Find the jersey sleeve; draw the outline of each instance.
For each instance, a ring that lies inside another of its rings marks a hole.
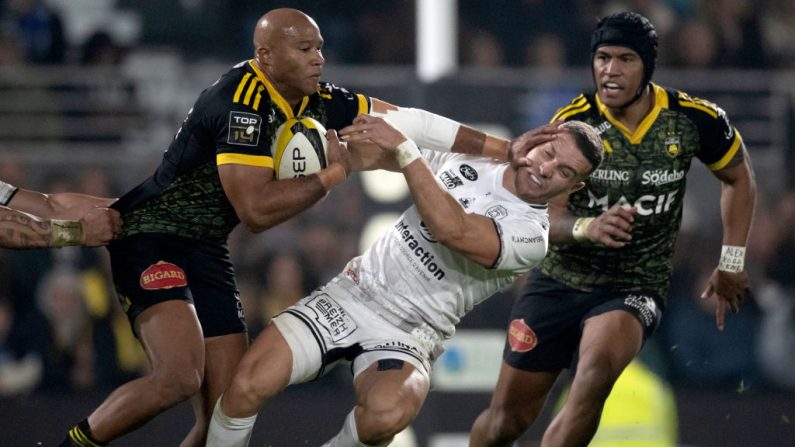
[[[567,121],[578,118],[576,117],[588,111],[593,107],[588,97],[584,94],[581,94],[576,97],[567,105],[557,110],[556,112],[550,120],[550,123],[560,119]]]
[[[724,168],[735,156],[742,147],[743,143],[741,135],[731,124],[725,111],[713,103],[702,99],[689,96],[682,92],[678,92],[678,103],[681,109],[696,126],[699,136],[699,148],[697,156],[709,169],[716,171]]]
[[[548,228],[533,215],[522,215],[518,217],[498,220],[493,219],[501,245],[500,253],[493,267],[498,270],[506,270],[521,273],[528,271],[540,263],[545,257],[548,246]]]
[[[273,157],[271,151],[271,137],[267,119],[267,114],[271,109],[269,96],[264,85],[254,73],[247,72],[239,79],[227,81],[225,85],[220,85],[212,91],[208,91],[208,96],[203,108],[203,124],[211,133],[210,137],[214,139],[217,164],[239,164],[273,168]]]
[[[436,173],[439,171],[443,164],[452,159],[457,158],[461,156],[461,154],[448,152],[443,152],[426,149],[420,149],[422,157],[426,159],[432,172]]]
[[[318,91],[322,101],[324,102],[327,113],[327,128],[338,130],[351,124],[356,115],[369,113],[371,106],[371,98],[362,94],[352,92],[346,89],[327,82],[321,82]]]

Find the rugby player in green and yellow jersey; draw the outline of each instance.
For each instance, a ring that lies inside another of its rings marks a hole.
[[[723,329],[726,309],[736,312],[750,287],[744,267],[744,254],[755,202],[755,183],[748,154],[739,133],[730,123],[724,111],[712,103],[651,83],[657,55],[657,35],[651,22],[635,12],[622,12],[602,18],[591,38],[592,66],[596,92],[579,96],[557,112],[553,120],[583,120],[597,129],[605,147],[605,160],[580,191],[550,203],[550,252],[537,271],[529,278],[524,294],[514,305],[499,379],[490,406],[474,422],[470,446],[510,446],[537,417],[558,374],[577,357],[576,371],[567,401],[545,432],[541,446],[586,446],[596,431],[604,403],[614,383],[659,323],[672,270],[672,257],[681,220],[687,172],[694,157],[700,159],[722,183],[721,210],[724,247],[702,297],[717,296],[716,318],[718,329]]]
[[[213,408],[247,346],[246,328],[226,241],[231,230],[241,222],[253,232],[262,232],[292,217],[322,199],[330,189],[345,180],[352,168],[344,146],[329,144],[328,166],[315,174],[293,179],[274,179],[271,141],[278,126],[290,118],[308,115],[326,126],[330,142],[336,139],[335,129],[346,127],[360,114],[385,114],[412,139],[428,149],[455,147],[458,152],[505,156],[509,143],[423,110],[398,107],[319,80],[324,64],[322,49],[324,41],[314,20],[300,11],[283,7],[266,13],[258,21],[253,34],[254,58],[237,64],[202,92],[170,144],[156,173],[120,198],[114,205],[124,219],[123,234],[109,246],[114,282],[122,305],[149,358],[151,369],[146,375],[120,386],[89,416],[70,429],[61,446],[100,447],[141,426],[160,413],[185,400],[192,399],[197,422],[180,446],[189,447],[204,445],[209,420]]]

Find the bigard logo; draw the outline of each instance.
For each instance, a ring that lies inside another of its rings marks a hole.
[[[163,261],[159,261],[146,269],[141,275],[139,282],[141,288],[145,290],[172,289],[170,288],[186,286],[187,284],[186,276],[183,270],[175,264]]]
[[[510,324],[508,332],[508,339],[512,351],[517,352],[526,352],[534,349],[537,345],[538,340],[536,335],[532,329],[527,325],[523,319],[515,319]]]

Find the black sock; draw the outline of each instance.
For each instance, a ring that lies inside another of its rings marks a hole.
[[[64,441],[58,447],[103,447],[109,445],[106,443],[102,443],[94,439],[89,425],[86,418],[70,429]]]

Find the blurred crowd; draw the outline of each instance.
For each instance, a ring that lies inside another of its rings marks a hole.
[[[655,24],[661,40],[661,64],[673,67],[691,67],[792,68],[795,64],[795,2],[787,0],[549,0],[458,0],[460,59],[464,65],[487,66],[588,66],[589,36],[599,17],[616,10],[629,9],[645,14]],[[392,0],[388,1],[346,0],[237,1],[232,5],[218,0],[95,0],[98,9],[127,12],[138,18],[134,40],[136,46],[170,46],[199,58],[215,57],[231,61],[249,57],[251,26],[261,14],[272,7],[289,6],[304,10],[316,19],[326,39],[324,51],[328,62],[346,64],[409,64],[414,62],[415,0]],[[65,32],[79,25],[68,26],[69,9],[85,7],[84,3],[59,0],[0,0],[0,64],[86,62],[85,52],[93,54],[89,59],[111,61],[119,57],[121,46],[108,36],[125,34],[110,19],[106,29],[96,30],[101,34]],[[69,34],[82,36],[80,41],[68,41]]]
[[[589,34],[599,16],[622,7],[644,13],[656,24],[662,43],[660,66],[696,68],[795,68],[795,0],[645,0],[623,1],[577,0],[459,0],[460,59],[464,65],[562,68],[589,64]],[[739,314],[729,317],[724,333],[715,330],[713,302],[700,299],[701,290],[718,257],[720,230],[705,235],[702,227],[684,225],[667,312],[658,334],[647,347],[651,363],[676,385],[746,390],[795,390],[795,204],[795,189],[782,189],[760,196],[746,262],[754,283],[754,295]],[[118,304],[109,274],[106,249],[65,248],[56,250],[0,251],[0,396],[36,392],[77,392],[113,388],[141,372],[147,363]],[[331,64],[412,64],[414,59],[414,0],[374,1],[354,0],[270,2],[193,0],[115,1],[115,7],[134,11],[141,16],[141,32],[135,45],[176,47],[191,57],[239,60],[250,56],[250,26],[266,9],[288,3],[315,16],[326,39],[325,55]],[[238,274],[238,286],[253,338],[272,316],[336,274],[359,250],[359,236],[368,217],[385,207],[367,198],[356,176],[316,206],[288,222],[257,236],[238,228],[229,241]],[[82,41],[68,41],[60,11],[66,3],[31,0],[0,0],[0,66],[47,64],[120,64],[127,51],[110,29],[97,29]],[[102,196],[118,196],[131,186],[100,167],[44,172],[26,162],[4,159],[0,161],[0,179],[16,185],[50,192],[73,191]],[[507,291],[467,317],[461,327],[504,327],[513,291]],[[404,208],[408,200],[390,206],[390,212]],[[567,89],[559,97],[574,97]]]

